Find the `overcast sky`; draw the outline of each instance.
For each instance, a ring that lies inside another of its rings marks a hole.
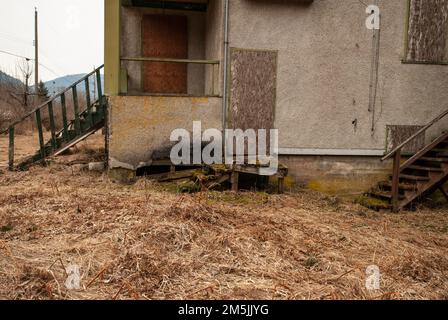
[[[38,7],[39,15],[39,33],[40,61],[42,65],[39,72],[41,80],[46,81],[69,74],[85,73],[93,70],[93,66],[103,65],[103,43],[104,35],[103,0],[0,0],[0,50],[9,52],[34,59],[34,49],[33,45],[34,33],[34,7]],[[14,75],[18,58],[10,56],[0,52],[0,69]]]

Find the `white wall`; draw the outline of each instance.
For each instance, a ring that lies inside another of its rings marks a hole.
[[[372,31],[365,28],[365,7],[357,0],[316,0],[308,6],[300,5],[290,1],[279,2],[243,0],[230,0],[231,7],[230,28],[230,47],[277,50],[279,54],[276,115],[276,125],[280,130],[280,148],[291,148],[359,149],[368,150],[377,149],[380,153],[385,148],[386,134],[386,125],[422,125],[440,113],[448,103],[448,66],[432,65],[410,65],[401,63],[404,51],[407,0],[378,0],[382,15],[378,95],[376,107],[375,132],[371,133],[372,113],[368,111],[372,48]],[[357,119],[357,128],[351,123]]]

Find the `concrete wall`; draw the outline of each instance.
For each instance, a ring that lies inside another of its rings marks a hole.
[[[222,94],[223,64],[223,50],[224,34],[223,27],[224,23],[223,10],[223,1],[219,0],[220,1],[210,1],[208,7],[206,18],[205,45],[206,43],[205,51],[206,59],[213,60],[219,60],[222,62],[218,68],[216,65],[214,73],[210,67],[207,67],[206,72],[206,80],[205,82],[206,86],[205,90],[207,94]],[[213,92],[212,83],[214,83],[214,92]],[[215,77],[213,82],[213,76]]]
[[[194,12],[130,7],[123,6],[121,12],[121,56],[139,57],[142,56],[141,39],[141,23],[143,15],[152,14],[162,14],[185,15],[188,17],[188,51],[188,59],[205,59],[205,14],[201,12]],[[193,95],[204,95],[205,85],[205,66],[189,64],[188,69],[188,94]],[[142,88],[142,62],[123,62],[122,66],[126,68],[128,72],[128,90],[130,94],[136,94],[141,92]]]
[[[384,150],[386,141],[386,125],[423,125],[441,112],[448,100],[448,66],[401,64],[404,53],[407,6],[408,0],[378,0],[382,17],[379,53],[380,57],[378,86],[375,113],[368,111],[371,68],[373,31],[366,28],[365,21],[367,17],[364,6],[356,0],[316,0],[310,5],[298,4],[292,1],[270,1],[230,0],[230,46],[240,48],[279,50],[277,89],[276,126],[280,131],[280,148],[303,149],[327,149],[366,150],[366,155],[376,150],[378,154]]]
[[[382,162],[375,157],[355,156],[281,156],[279,160],[282,164],[287,166],[289,171],[289,175],[298,186],[302,186],[322,192],[337,195],[344,195],[349,196],[366,191],[373,187],[380,181],[384,181],[390,173],[392,165],[390,161]]]
[[[135,170],[139,167],[149,165],[154,151],[163,150],[172,145],[169,139],[173,129],[182,128],[192,131],[193,121],[202,121],[203,129],[212,128],[221,129],[221,98],[202,97],[161,97],[139,96],[110,96],[109,101],[109,121],[110,125],[109,140],[109,162],[111,169],[120,168]]]

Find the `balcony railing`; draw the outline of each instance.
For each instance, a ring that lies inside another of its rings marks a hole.
[[[211,87],[211,96],[217,96],[218,94],[216,90],[216,72],[219,72],[220,60],[212,60],[190,59],[181,59],[169,58],[147,57],[121,57],[121,62],[145,62],[168,63],[190,64],[203,65],[208,65],[212,67],[211,82],[212,80]]]

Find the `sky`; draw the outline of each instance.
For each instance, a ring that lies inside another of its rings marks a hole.
[[[39,58],[41,65],[39,70],[40,80],[45,82],[64,75],[92,72],[94,66],[100,66],[104,59],[104,0],[0,0],[0,50],[30,58],[34,58],[34,8],[37,7],[39,14]],[[0,52],[0,70],[17,77],[16,65],[23,59],[11,56]],[[33,79],[30,84],[34,83]]]

